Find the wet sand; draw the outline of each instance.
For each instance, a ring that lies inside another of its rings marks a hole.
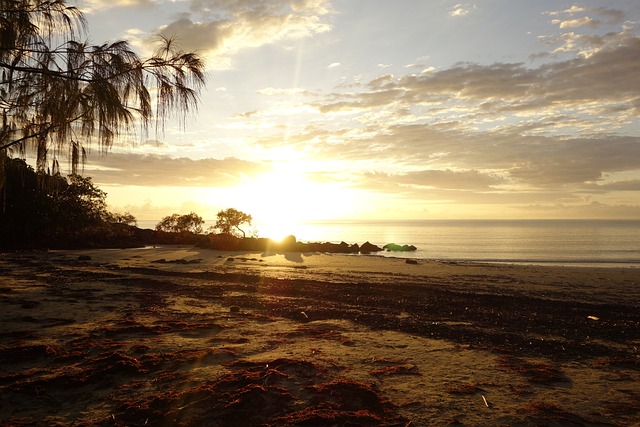
[[[365,425],[392,426],[455,425],[482,426],[640,426],[640,269],[616,269],[469,264],[424,261],[408,265],[404,259],[324,254],[229,253],[174,246],[140,249],[0,253],[0,424],[5,425],[154,425],[268,426]]]

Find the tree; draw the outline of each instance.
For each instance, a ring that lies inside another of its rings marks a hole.
[[[242,233],[242,238],[246,237],[246,232],[239,227],[243,224],[251,225],[252,220],[252,216],[243,212],[233,208],[229,208],[218,212],[216,224],[213,228],[219,230],[223,234],[234,234],[235,229]]]
[[[115,224],[122,224],[134,227],[137,227],[137,220],[130,212],[126,212],[122,214],[118,213],[109,213],[108,221]]]
[[[56,216],[56,223],[63,224],[65,231],[74,227],[81,229],[85,227],[97,225],[107,221],[109,217],[106,204],[106,193],[95,186],[89,177],[84,177],[77,175],[70,175],[68,179],[68,184],[63,182],[59,189],[53,191],[50,198],[56,203],[52,210]],[[61,176],[60,179],[65,180]]]
[[[193,212],[185,215],[173,214],[173,215],[164,217],[156,226],[156,230],[161,231],[177,233],[193,233],[198,234],[202,233],[202,225],[204,224],[204,220],[199,216]]]
[[[204,83],[204,64],[197,54],[179,51],[174,40],[159,37],[159,47],[150,59],[142,60],[125,41],[99,45],[90,45],[77,39],[85,31],[85,20],[78,8],[67,6],[64,0],[0,0],[0,107],[2,118],[0,125],[0,189],[3,185],[3,169],[10,151],[24,153],[27,146],[35,147],[37,155],[37,171],[45,171],[52,155],[51,171],[54,175],[58,168],[58,156],[66,150],[71,161],[73,175],[86,156],[85,146],[94,140],[103,151],[108,150],[119,135],[132,131],[135,124],[139,124],[145,133],[152,119],[156,119],[156,131],[160,130],[166,118],[177,111],[182,118],[197,105],[199,91]]]
[[[119,215],[108,212],[106,208],[106,193],[95,186],[89,177],[74,175],[65,178],[58,174],[51,175],[37,172],[22,159],[8,159],[6,163],[6,174],[5,189],[0,200],[3,206],[0,210],[0,246],[13,247],[54,247],[103,245],[112,242],[121,242],[130,238],[130,230],[118,225],[135,223],[135,218],[129,214]]]

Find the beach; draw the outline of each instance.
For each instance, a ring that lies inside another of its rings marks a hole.
[[[179,245],[141,248],[1,253],[0,258],[0,425],[231,426],[429,426],[434,425],[501,426],[640,426],[640,269],[567,267],[417,260],[376,256],[305,253],[231,253]]]

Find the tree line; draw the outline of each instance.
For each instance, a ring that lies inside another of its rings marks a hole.
[[[185,215],[175,214],[163,218],[156,226],[156,232],[179,235],[172,237],[138,231],[136,218],[130,213],[114,213],[107,210],[106,193],[95,186],[90,177],[71,175],[64,177],[60,174],[49,174],[38,171],[21,159],[8,159],[5,164],[5,181],[0,200],[0,247],[29,247],[33,248],[95,246],[134,245],[157,242],[161,243],[194,242],[194,235],[202,235],[204,220],[194,212]],[[216,224],[207,230],[209,234],[214,233],[238,237],[246,237],[244,226],[251,227],[252,216],[233,208],[218,211]]]
[[[245,224],[250,228],[252,221],[252,216],[234,208],[228,208],[217,213],[216,223],[208,229],[209,234],[217,231],[222,234],[245,238],[247,234],[241,226]],[[201,234],[203,231],[204,220],[198,215],[193,212],[183,215],[175,214],[164,217],[156,226],[156,230],[160,231],[178,233],[188,233]]]
[[[58,174],[49,174],[36,171],[22,159],[6,159],[5,164],[5,178],[0,200],[0,247],[66,247],[82,245],[103,245],[109,242],[126,240],[132,237],[131,228],[136,225],[136,219],[129,213],[120,214],[108,212],[106,202],[106,193],[95,186],[91,178],[78,175],[71,175],[67,178]]]

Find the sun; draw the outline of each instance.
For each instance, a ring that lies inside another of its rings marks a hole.
[[[293,166],[291,162],[274,165],[273,169],[249,180],[236,187],[238,198],[237,202],[239,209],[252,215],[254,222],[260,237],[267,237],[277,240],[292,234],[301,229],[305,222],[316,220],[327,220],[354,216],[357,210],[357,202],[358,198],[354,190],[344,183],[319,181],[309,178],[309,173],[303,170],[299,165]]]

